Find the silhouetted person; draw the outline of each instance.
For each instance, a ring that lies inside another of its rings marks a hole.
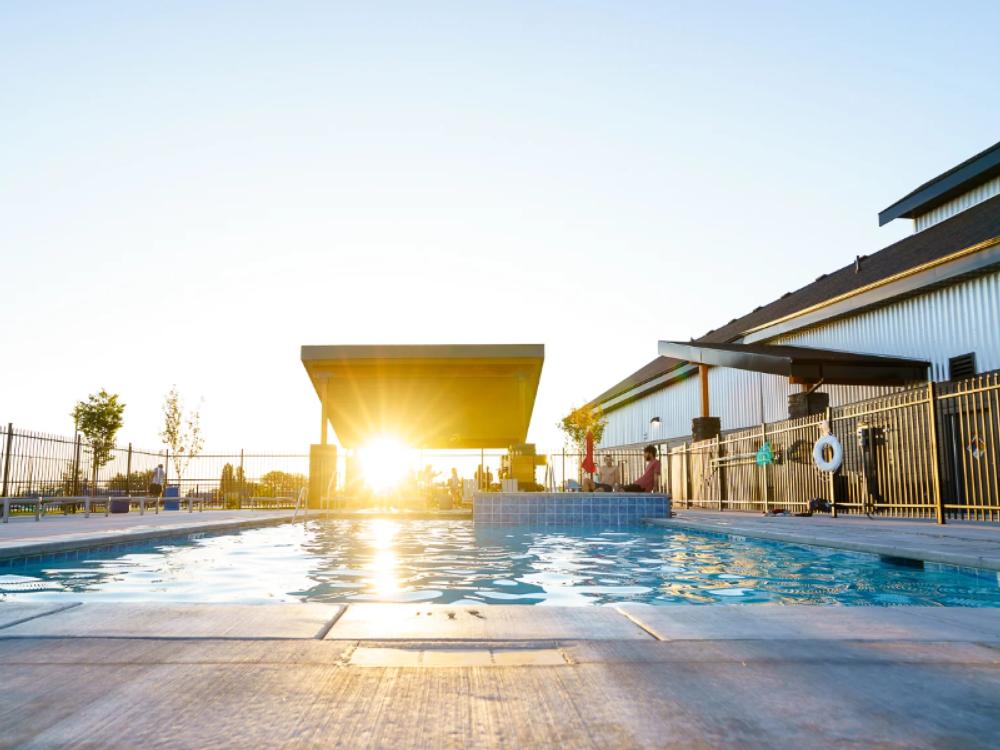
[[[162,464],[159,464],[154,470],[152,474],[148,490],[150,496],[157,499],[162,496],[166,480],[165,472]]]
[[[626,492],[642,492],[644,493],[653,492],[655,488],[659,486],[661,467],[656,446],[652,445],[647,445],[644,449],[644,455],[646,462],[646,466],[643,475],[633,483],[627,485],[622,489]]]

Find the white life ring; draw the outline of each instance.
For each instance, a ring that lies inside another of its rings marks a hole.
[[[813,449],[813,458],[814,462],[820,470],[828,472],[834,472],[838,470],[842,464],[844,452],[842,444],[835,435],[829,433],[820,437],[816,442]],[[824,456],[824,447],[829,446],[832,451],[832,456],[828,461]]]

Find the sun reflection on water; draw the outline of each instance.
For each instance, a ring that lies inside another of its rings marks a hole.
[[[398,573],[399,560],[395,546],[395,539],[400,530],[398,522],[386,519],[373,519],[367,528],[367,540],[373,551],[372,558],[365,568],[372,574],[366,580],[374,593],[381,597],[390,596],[401,589]]]

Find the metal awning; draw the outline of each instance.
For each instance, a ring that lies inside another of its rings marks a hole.
[[[926,381],[930,362],[919,360],[788,345],[728,343],[724,344],[666,341],[659,341],[659,354],[698,364],[747,370],[785,376],[793,383],[808,384],[820,383],[838,385],[899,386]]]
[[[376,436],[393,436],[413,447],[469,449],[502,448],[525,442],[544,358],[543,345],[404,345],[396,346],[302,346],[301,359],[322,404],[323,443],[328,419],[343,447],[355,447]]]

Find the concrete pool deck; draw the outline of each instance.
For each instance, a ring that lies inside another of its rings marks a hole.
[[[957,522],[940,525],[928,520],[902,519],[871,519],[855,516],[841,516],[837,518],[819,514],[809,517],[773,516],[736,512],[716,512],[697,510],[677,510],[674,518],[649,520],[652,525],[738,535],[800,544],[815,545],[888,556],[1000,571],[1000,525],[987,523]]]
[[[201,532],[235,530],[245,527],[293,520],[293,510],[269,511],[247,509],[224,511],[210,510],[190,513],[183,511],[166,511],[156,514],[149,512],[143,515],[135,513],[107,515],[93,513],[88,519],[81,513],[67,515],[51,514],[36,522],[33,516],[14,517],[6,524],[0,524],[0,559],[49,554],[71,550],[137,542],[145,539]]]
[[[0,601],[0,748],[96,747],[105,748],[241,747],[478,748],[611,748],[992,747],[1000,727],[1000,608],[769,606],[656,606],[627,604],[609,607],[287,604],[270,605],[46,602]],[[997,527],[845,518],[766,518],[734,513],[682,511],[665,525],[847,548],[891,549],[893,554],[973,555],[984,567],[997,558]],[[143,538],[282,522],[291,512],[245,511],[217,512],[23,519],[0,527],[0,555],[132,542]]]
[[[793,607],[764,606],[660,607],[640,605],[594,608],[386,605],[45,604],[0,602],[1,747],[173,748],[177,747],[514,748],[613,748],[992,747],[1000,727],[1000,609]]]

